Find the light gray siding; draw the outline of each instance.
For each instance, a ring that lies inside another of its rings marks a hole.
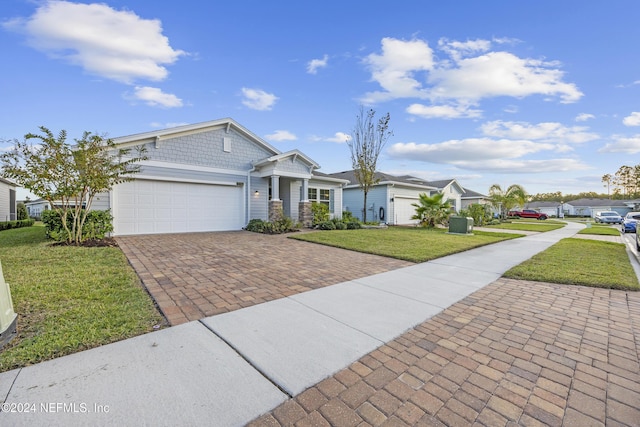
[[[250,210],[249,210],[247,222],[252,219],[257,219],[268,220],[268,211],[269,183],[268,179],[255,177],[251,177],[250,194],[249,193],[250,203]],[[257,190],[258,194],[255,194]]]
[[[250,170],[252,162],[272,156],[273,154],[254,142],[248,140],[231,128],[228,134],[224,129],[215,130],[160,140],[160,142],[146,144],[146,155],[150,160],[202,166],[216,168],[222,168],[238,170]],[[225,151],[224,142],[226,138],[228,151]]]
[[[11,220],[10,215],[10,190],[15,190],[15,188],[5,183],[0,181],[0,222],[8,221]]]

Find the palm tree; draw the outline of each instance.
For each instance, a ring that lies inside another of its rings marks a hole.
[[[432,228],[439,224],[445,224],[450,216],[451,208],[449,201],[443,201],[444,197],[443,193],[437,193],[432,196],[428,196],[425,192],[424,194],[419,194],[419,203],[413,203],[412,206],[416,207],[416,214],[410,218],[420,220],[420,226]]]
[[[493,184],[489,190],[489,198],[491,205],[495,208],[499,209],[501,217],[504,217],[504,214],[517,206],[523,207],[527,199],[527,193],[521,185],[515,184],[510,185],[506,190],[506,191],[501,188],[499,184]]]

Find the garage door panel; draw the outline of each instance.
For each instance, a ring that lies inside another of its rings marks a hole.
[[[237,230],[243,226],[243,192],[241,187],[206,184],[199,184],[143,180],[136,180],[118,185],[114,190],[114,226],[116,235],[210,231]]]
[[[394,224],[401,225],[415,224],[419,221],[411,219],[412,216],[415,215],[415,207],[411,205],[418,202],[418,199],[403,198],[395,196],[394,201],[395,204],[394,209]]]

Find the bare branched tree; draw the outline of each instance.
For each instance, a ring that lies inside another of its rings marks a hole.
[[[366,222],[367,208],[367,196],[370,190],[378,181],[375,176],[378,158],[387,141],[394,133],[387,128],[389,127],[390,117],[389,113],[375,121],[375,112],[372,108],[365,112],[364,108],[360,106],[360,111],[357,117],[356,124],[352,133],[352,139],[347,142],[351,153],[352,166],[354,170],[355,176],[364,194],[363,215],[363,222]]]

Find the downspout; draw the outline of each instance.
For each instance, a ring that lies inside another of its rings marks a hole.
[[[256,171],[256,167],[255,167],[252,162],[252,168],[247,171],[247,198],[246,196],[247,208],[246,212],[247,214],[246,222],[245,226],[251,218],[251,173],[255,171]]]

